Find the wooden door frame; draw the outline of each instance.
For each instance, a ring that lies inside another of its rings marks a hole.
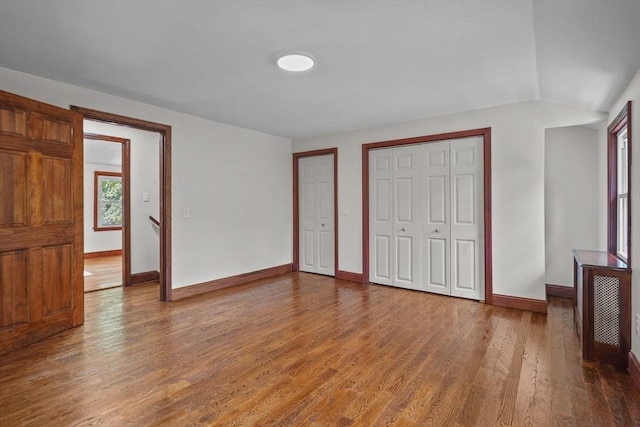
[[[363,283],[369,283],[369,269],[370,265],[369,254],[370,239],[369,232],[369,151],[374,149],[387,148],[396,146],[417,144],[479,136],[483,137],[484,213],[484,269],[485,301],[488,305],[493,303],[492,271],[492,244],[491,201],[491,128],[481,128],[468,130],[431,135],[362,144],[362,179],[363,185],[362,189],[363,235]]]
[[[323,149],[303,152],[293,153],[293,263],[292,271],[299,271],[299,171],[299,159],[307,157],[312,157],[326,155],[333,155],[334,213],[334,277],[340,278],[338,262],[338,197],[338,150],[335,146],[334,148]]]
[[[122,274],[123,286],[132,286],[131,261],[131,230],[130,226],[131,222],[130,176],[130,139],[101,134],[87,133],[83,133],[84,140],[92,140],[116,143],[121,144],[122,167],[121,167],[123,190],[123,209],[122,242]]]
[[[71,105],[71,110],[78,112],[82,115],[84,119],[91,120],[159,133],[161,138],[160,151],[160,249],[159,265],[160,269],[160,301],[172,301],[172,272],[171,249],[171,126],[125,116]]]

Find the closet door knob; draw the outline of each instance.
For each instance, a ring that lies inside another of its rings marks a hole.
[[[436,233],[439,233],[439,230],[437,229],[436,228],[434,232]]]
[[[405,228],[402,228],[401,231],[404,232],[405,232]]]

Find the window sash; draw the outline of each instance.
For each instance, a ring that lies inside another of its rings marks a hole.
[[[123,221],[123,196],[122,177],[120,173],[112,172],[100,172],[96,171],[95,176],[95,184],[94,205],[95,209],[94,224],[94,230],[98,231],[111,230],[117,230],[122,229]],[[111,182],[116,182],[119,189],[119,198],[105,193],[105,184]]]

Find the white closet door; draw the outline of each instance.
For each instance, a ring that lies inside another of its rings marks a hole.
[[[393,148],[393,158],[394,162],[393,179],[394,184],[393,188],[394,250],[395,254],[393,264],[394,276],[393,285],[411,289],[420,289],[421,274],[420,261],[420,229],[421,225],[420,216],[420,173],[424,168],[424,159],[421,151],[412,146]]]
[[[369,242],[370,282],[381,284],[392,285],[394,269],[392,265],[395,258],[393,209],[392,205],[393,201],[392,191],[393,187],[393,149],[369,150],[369,198],[370,222]]]
[[[424,162],[414,146],[370,151],[370,178],[369,182],[370,210],[370,282],[412,289],[420,289],[420,239],[419,172]]]
[[[484,201],[483,164],[483,139],[479,137],[451,140],[451,291],[451,295],[479,300],[484,299]]]
[[[370,282],[474,299],[484,299],[483,204],[483,139],[479,137],[468,138],[369,151],[370,236],[369,251],[370,267]]]
[[[333,154],[321,156],[305,157],[299,158],[299,236],[300,242],[299,249],[300,271],[331,275],[335,275],[334,209],[334,185]]]
[[[422,206],[422,260],[423,272],[421,289],[430,292],[447,295],[451,295],[450,276],[450,174],[450,159],[449,140],[421,145],[419,149],[424,150],[426,157],[426,164],[422,174],[421,184],[420,199]]]
[[[318,230],[317,235],[317,273],[333,276],[335,275],[335,250],[334,197],[334,159],[332,154],[317,157],[317,213],[316,229]]]

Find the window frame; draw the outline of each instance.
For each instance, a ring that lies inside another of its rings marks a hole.
[[[99,223],[101,201],[99,197],[100,191],[99,192],[101,177],[107,177],[112,180],[115,177],[119,178],[124,191],[124,184],[122,178],[122,173],[118,172],[98,171],[94,171],[94,195],[93,199],[94,203],[94,223],[93,230],[97,232],[104,231],[113,231],[122,230],[122,224],[117,226],[104,226]],[[124,192],[120,201],[122,211],[124,209]],[[123,216],[123,222],[124,220],[124,214]]]
[[[621,259],[630,266],[631,256],[631,154],[632,147],[631,108],[632,103],[629,100],[616,117],[607,128],[608,134],[608,171],[607,169],[608,189],[607,245],[608,252]],[[626,229],[627,250],[626,257],[621,254],[618,250],[619,244],[619,233],[620,229],[619,225],[618,206],[620,201],[618,167],[619,162],[618,153],[618,135],[626,129],[627,134],[626,161],[626,177],[627,185],[626,194],[627,206]]]

